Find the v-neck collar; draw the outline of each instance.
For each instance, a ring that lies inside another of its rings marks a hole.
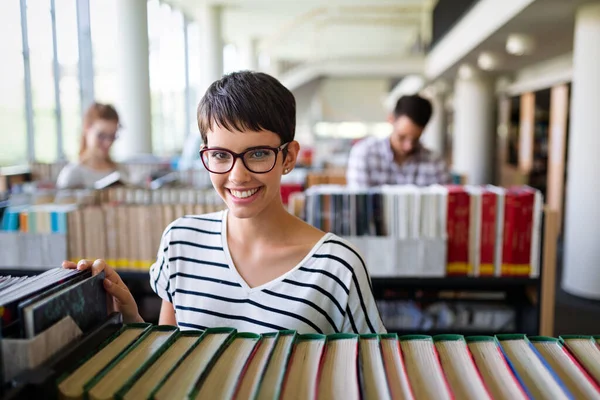
[[[229,250],[227,238],[227,220],[228,210],[224,210],[223,213],[221,229],[221,237],[222,245],[226,260],[227,263],[231,272],[237,281],[246,292],[249,293],[266,289],[282,281],[291,275],[309,260],[318,250],[332,235],[331,233],[327,233],[316,243],[302,260],[294,267],[285,273],[261,285],[254,287],[250,287],[248,284],[239,273],[233,261]]]

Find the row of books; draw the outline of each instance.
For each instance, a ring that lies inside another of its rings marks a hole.
[[[410,185],[390,186],[361,190],[332,185],[314,186],[304,192],[304,217],[307,222],[319,228],[351,239],[365,254],[368,264],[375,264],[388,275],[418,275],[523,276],[539,276],[541,230],[543,200],[540,191],[527,186],[504,188],[495,186],[445,185],[436,185],[421,187]]]
[[[155,259],[158,250],[162,232],[174,220],[184,215],[214,212],[222,208],[216,202],[211,204],[149,204],[151,205],[109,203],[85,207],[50,205],[26,207],[22,209],[10,209],[4,215],[0,237],[3,244],[0,249],[0,267],[48,268],[57,266],[65,259],[71,260],[103,258],[113,267],[128,269],[147,269]]]
[[[441,335],[437,336],[382,334],[300,334],[294,331],[279,331],[261,334],[239,332],[231,328],[210,328],[203,331],[181,331],[176,327],[145,324],[133,324],[124,326],[99,348],[92,351],[61,374],[54,387],[59,398],[66,399],[261,399],[478,399],[598,399],[600,395],[600,339],[589,336],[529,337],[520,334],[488,336]]]
[[[53,355],[62,346],[66,345],[79,336],[92,330],[107,318],[106,293],[103,286],[104,271],[92,277],[91,270],[83,271],[54,268],[41,274],[32,276],[18,277],[4,276],[0,277],[0,356],[0,383],[7,382],[25,370],[36,367]],[[69,321],[62,321],[67,315]]]

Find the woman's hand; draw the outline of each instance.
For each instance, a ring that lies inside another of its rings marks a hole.
[[[103,259],[98,259],[93,262],[86,260],[81,260],[76,264],[69,261],[64,261],[61,266],[67,269],[76,269],[81,270],[92,269],[92,275],[95,275],[105,270],[105,278],[103,282],[104,287],[109,296],[108,307],[109,312],[119,311],[122,314],[124,323],[144,322],[139,314],[137,305],[131,293],[116,271],[105,263]]]

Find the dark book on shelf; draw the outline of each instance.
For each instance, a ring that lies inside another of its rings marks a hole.
[[[31,338],[42,332],[66,316],[70,316],[83,332],[89,331],[99,322],[107,318],[106,293],[102,283],[106,273],[102,272],[94,276],[90,276],[84,279],[72,280],[59,286],[54,290],[44,293],[39,296],[19,305],[21,317],[20,322],[24,337]]]

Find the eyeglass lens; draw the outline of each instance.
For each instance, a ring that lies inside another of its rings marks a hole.
[[[274,167],[276,160],[276,152],[271,149],[253,149],[244,153],[243,157],[243,161],[247,169],[252,172],[259,173],[267,172]],[[225,173],[232,169],[235,159],[234,155],[226,151],[217,149],[209,149],[203,153],[203,160],[208,170],[214,173]]]

